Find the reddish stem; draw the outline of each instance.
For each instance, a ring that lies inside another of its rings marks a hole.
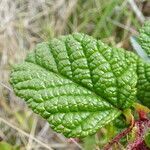
[[[145,134],[145,133],[150,126],[150,120],[146,119],[148,120],[139,120],[135,122],[135,125],[137,129],[136,134],[136,138],[134,142],[128,144],[127,148],[125,149],[130,150],[150,150],[146,145],[143,139]]]
[[[150,111],[148,108],[139,104],[135,104],[137,112],[138,112],[139,116],[139,120],[136,121],[135,122],[130,110],[125,111],[125,113],[124,113],[127,119],[127,120],[131,121],[131,126],[114,137],[104,148],[104,150],[109,150],[111,149],[113,144],[118,143],[119,143],[119,140],[128,134],[133,128],[135,126],[137,127],[136,136],[136,140],[132,143],[130,143],[127,147],[128,150],[148,150],[143,139],[145,132],[148,129],[146,128],[150,128],[150,121],[148,117],[148,114]]]
[[[104,148],[104,150],[108,150],[111,149],[112,145],[114,145],[114,144],[119,142],[119,140],[128,134],[132,129],[134,125],[135,124],[132,125],[128,128],[123,131],[122,132],[112,139],[113,140],[109,142]]]

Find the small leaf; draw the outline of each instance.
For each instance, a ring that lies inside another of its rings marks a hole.
[[[150,129],[147,134],[146,132],[146,136],[145,134],[144,140],[146,144],[146,146],[150,148]]]

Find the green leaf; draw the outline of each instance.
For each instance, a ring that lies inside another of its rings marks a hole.
[[[144,138],[144,140],[147,146],[150,148],[150,129],[146,134]]]
[[[27,101],[28,105],[37,113],[47,119],[53,129],[64,134],[66,137],[83,137],[95,133],[98,129],[107,124],[119,116],[121,112],[120,110],[130,107],[136,98],[136,93],[137,75],[136,71],[137,67],[137,58],[133,53],[125,51],[122,49],[111,48],[101,42],[89,36],[83,34],[75,33],[76,34],[61,37],[44,43],[38,44],[34,51],[29,54],[26,59],[26,62],[15,66],[11,74],[10,81],[16,94]]]
[[[116,128],[116,129],[121,130],[122,130],[128,127],[130,125],[127,125],[125,118],[123,115],[120,115],[118,118],[114,119],[113,124]]]
[[[137,70],[138,76],[137,91],[137,95],[138,101],[139,99],[141,103],[150,108],[150,63],[144,63],[141,61],[139,61]]]
[[[138,76],[137,91],[137,97],[139,101],[140,99],[141,103],[150,108],[150,62],[148,61],[144,63],[140,60],[138,64],[137,72]],[[150,61],[150,21],[146,21],[148,22],[145,22],[144,26],[141,28],[139,37],[138,38],[139,42],[141,45],[141,46],[147,55],[147,57]]]
[[[150,56],[150,20],[146,22],[145,22],[144,26],[140,29],[140,34],[138,39],[140,44],[141,44],[142,48],[144,49],[148,56]]]

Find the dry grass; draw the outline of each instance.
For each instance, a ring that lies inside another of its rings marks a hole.
[[[137,34],[137,28],[150,16],[148,15],[144,16],[142,9],[147,6],[144,4],[149,2],[138,1],[138,2],[131,0],[111,0],[107,2],[104,0],[82,1],[76,0],[0,0],[0,139],[4,140],[13,145],[19,145],[21,150],[25,149],[29,150],[33,149],[38,150],[50,149],[71,150],[81,149],[81,143],[79,144],[74,141],[70,142],[62,135],[52,131],[47,123],[38,116],[32,113],[32,111],[28,109],[24,102],[14,95],[9,84],[9,75],[11,67],[14,63],[21,62],[25,57],[27,53],[35,47],[36,43],[49,39],[62,34],[67,34],[76,31],[87,33],[101,39],[109,44],[129,48],[129,41],[126,39],[132,34]]]

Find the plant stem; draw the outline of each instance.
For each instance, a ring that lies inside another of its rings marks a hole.
[[[113,140],[109,142],[104,148],[104,150],[109,150],[112,146],[113,145],[116,143],[119,143],[119,140],[125,136],[131,131],[135,124],[134,118],[132,114],[131,109],[127,109],[123,112],[125,116],[128,123],[130,123],[130,124],[129,128],[126,129],[117,135],[112,139]]]
[[[132,129],[134,125],[133,123],[131,126],[120,133],[115,137],[112,139],[113,140],[109,142],[104,148],[104,150],[109,150],[112,146],[113,144],[118,143],[120,139],[128,134]]]

